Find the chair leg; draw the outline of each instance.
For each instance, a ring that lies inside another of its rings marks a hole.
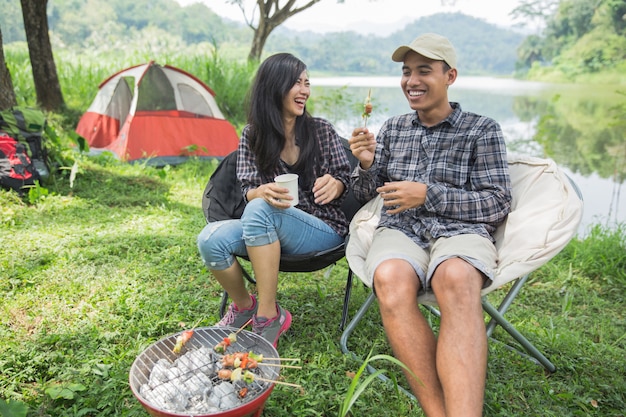
[[[502,316],[504,315],[523,286],[529,278],[529,273],[516,280],[511,288],[508,292],[503,300],[499,305],[498,310]],[[487,335],[490,337],[498,324],[492,317],[487,325]]]
[[[556,366],[551,362],[518,331],[503,316],[498,310],[485,299],[483,298],[482,304],[484,311],[517,341],[531,356],[527,355],[511,346],[505,345],[508,349],[515,351],[536,363],[542,365],[548,372],[556,372]]]
[[[344,296],[344,300],[340,325],[340,331],[343,331],[347,322],[348,316],[349,300],[350,302],[352,288],[353,278],[353,271],[349,268]]]
[[[345,328],[342,333],[340,340],[340,345],[343,353],[348,354],[358,359],[355,353],[351,352],[348,347],[347,344],[348,339],[371,305],[375,300],[375,294],[372,292],[361,306],[352,319]]]
[[[228,293],[225,291],[224,290],[221,298],[220,309],[219,314],[220,312],[220,318],[224,317],[226,311],[226,307],[228,302],[228,297],[229,299]]]

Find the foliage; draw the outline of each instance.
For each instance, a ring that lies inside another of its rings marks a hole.
[[[376,355],[372,356],[371,350],[370,352],[359,368],[355,375],[353,376],[345,398],[340,407],[339,412],[339,417],[346,417],[359,397],[379,376],[384,375],[387,371],[383,369],[376,370],[365,378],[365,380],[359,384],[360,378],[372,362],[379,360],[386,361],[397,365],[417,379],[415,375],[408,367],[394,357],[389,355]],[[397,382],[395,384],[396,392],[399,393]]]
[[[201,318],[201,326],[216,322],[221,289],[201,264],[194,239],[204,225],[199,196],[216,164],[192,159],[182,166],[161,168],[123,164],[105,156],[87,158],[75,152],[71,131],[95,94],[98,83],[113,72],[151,56],[216,83],[246,85],[255,69],[230,67],[214,54],[214,44],[188,45],[152,26],[131,33],[133,41],[147,45],[139,57],[136,50],[83,51],[57,50],[59,74],[69,108],[65,113],[48,115],[61,144],[59,151],[64,164],[46,189],[35,189],[26,202],[8,191],[0,191],[0,288],[6,299],[0,306],[0,411],[8,405],[17,415],[90,416],[146,416],[128,388],[128,370],[139,353],[153,342]],[[491,343],[485,407],[489,416],[622,416],[625,397],[626,320],[622,306],[626,266],[625,228],[607,229],[597,225],[586,238],[573,240],[557,257],[534,273],[526,290],[520,294],[507,317],[555,361],[558,371],[550,376],[497,343]],[[305,367],[299,371],[284,370],[281,377],[304,387],[300,392],[277,386],[265,407],[264,416],[336,416],[347,398],[359,398],[352,405],[352,415],[422,415],[416,403],[374,378],[357,395],[348,393],[361,363],[343,355],[339,348],[337,327],[348,265],[342,259],[329,274],[282,274],[278,298],[295,315],[292,330],[281,339],[280,354],[300,357]],[[20,104],[33,104],[34,96],[26,48],[15,43],[6,49]],[[361,352],[390,353],[375,308],[355,333]],[[587,123],[598,110],[586,109],[590,118],[579,117],[586,111],[572,113],[560,137],[570,140],[577,123]],[[617,136],[597,134],[599,146],[611,145]],[[365,299],[365,291],[354,291],[351,310]],[[405,385],[400,368],[394,364],[388,371]],[[555,107],[549,111],[555,120],[569,114]],[[233,118],[242,101],[231,101]],[[500,328],[494,335],[499,341],[508,337]],[[93,52],[97,65],[84,57]],[[242,82],[235,75],[245,70]],[[169,47],[183,48],[172,52]]]
[[[228,120],[236,126],[243,126],[247,121],[247,115],[245,110],[244,99],[251,84],[258,65],[257,63],[247,61],[242,62],[226,60],[219,56],[216,50],[205,60],[197,60],[198,74],[204,74],[204,78],[207,82],[216,92],[216,99],[221,104],[221,108]]]
[[[518,69],[529,69],[529,77],[536,79],[545,79],[545,73],[554,73],[567,80],[574,81],[585,75],[615,69],[623,71],[624,56],[626,56],[626,25],[623,18],[626,11],[626,4],[620,0],[610,0],[591,2],[584,0],[560,0],[552,14],[545,16],[545,28],[540,36],[533,36],[526,38],[518,51]],[[552,68],[546,70],[546,65]],[[523,9],[530,13],[529,9]]]
[[[0,416],[7,417],[26,417],[28,410],[28,406],[20,401],[5,401],[0,398]]]

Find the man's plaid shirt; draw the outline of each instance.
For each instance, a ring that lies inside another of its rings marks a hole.
[[[448,117],[435,126],[427,127],[421,124],[416,112],[390,118],[382,126],[377,136],[377,145],[374,163],[367,171],[357,167],[352,174],[352,181],[356,198],[364,202],[376,196],[376,188],[390,181],[416,181],[427,185],[426,201],[421,207],[410,209],[395,215],[389,215],[383,206],[379,225],[400,230],[422,247],[427,249],[430,236],[434,238],[473,233],[489,238],[493,241],[492,234],[510,211],[511,197],[510,182],[504,138],[499,124],[490,118],[463,111],[458,103],[451,103],[454,110]]]

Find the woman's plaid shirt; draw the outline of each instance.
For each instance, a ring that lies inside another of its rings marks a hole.
[[[345,198],[350,182],[350,166],[340,138],[331,124],[326,120],[314,117],[315,131],[320,149],[320,159],[314,169],[316,179],[328,173],[344,184],[345,188],[343,195],[329,203],[324,205],[315,203],[315,198],[311,189],[299,189],[299,201],[298,208],[324,221],[340,235],[345,236],[348,231],[348,222],[341,208],[341,204]],[[274,181],[274,177],[281,174],[290,173],[290,166],[280,159],[277,170],[269,176],[264,176],[259,172],[255,163],[255,157],[249,146],[249,126],[245,126],[243,130],[238,150],[237,175],[242,185],[242,192],[245,197],[249,189]]]

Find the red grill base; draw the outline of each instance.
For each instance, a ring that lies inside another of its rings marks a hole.
[[[165,359],[172,364],[185,353],[205,347],[212,348],[230,334],[239,329],[215,327],[206,327],[194,329],[194,335],[185,345],[180,353],[176,354],[172,350],[180,333],[168,336],[156,342],[143,351],[134,361],[129,374],[129,381],[133,394],[151,416],[158,417],[261,417],[266,401],[269,397],[275,385],[274,383],[264,383],[262,388],[251,396],[242,400],[242,404],[232,408],[210,413],[173,412],[161,409],[147,399],[139,392],[142,385],[148,383],[154,365],[160,360]],[[227,349],[227,353],[232,353],[238,351],[247,352],[252,351],[267,358],[278,358],[278,353],[272,345],[260,336],[244,330],[237,334],[237,341]],[[278,378],[280,367],[259,366],[260,377],[267,380],[274,381]],[[214,353],[216,357],[221,356]],[[208,359],[206,363],[211,363]]]

